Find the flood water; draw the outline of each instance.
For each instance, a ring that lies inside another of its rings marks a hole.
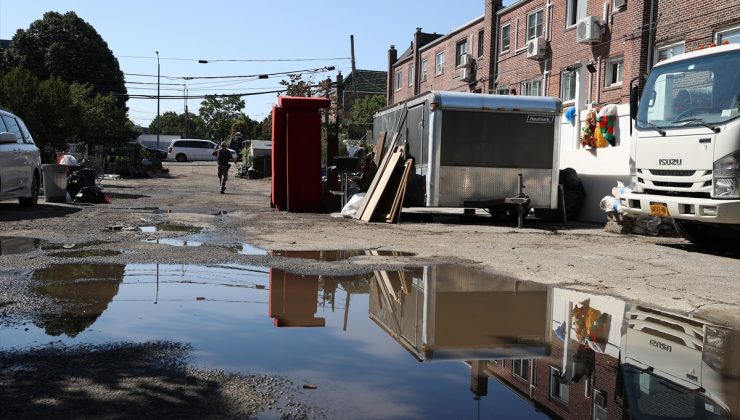
[[[240,265],[76,264],[53,266],[30,274],[32,292],[62,302],[61,314],[37,314],[27,322],[0,329],[0,349],[25,348],[60,341],[71,344],[166,340],[191,344],[195,348],[194,361],[198,366],[245,373],[267,373],[285,375],[300,383],[316,384],[309,396],[339,418],[622,418],[629,408],[634,415],[698,418],[722,418],[737,413],[740,333],[679,314],[669,313],[613,298],[497,277],[464,267],[441,265],[402,271],[382,271],[346,277],[296,275],[277,269]]]

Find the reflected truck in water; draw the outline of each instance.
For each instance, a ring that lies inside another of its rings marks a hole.
[[[376,271],[354,276],[297,275],[280,269],[238,265],[205,266],[140,264],[102,265],[61,265],[35,271],[28,279],[32,292],[60,303],[59,312],[38,314],[32,321],[37,328],[3,327],[0,349],[38,345],[45,342],[96,343],[166,339],[181,341],[196,348],[194,363],[244,373],[271,373],[304,378],[317,386],[310,397],[340,418],[534,418],[543,417],[577,419],[738,418],[738,330],[611,297],[563,288],[517,281],[466,267],[441,265],[398,271]]]

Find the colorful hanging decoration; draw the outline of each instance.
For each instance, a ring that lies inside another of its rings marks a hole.
[[[597,147],[606,147],[606,143],[612,146],[616,146],[615,128],[617,121],[617,107],[613,104],[609,104],[602,107],[597,116],[598,120],[597,126]]]
[[[596,141],[595,137],[597,122],[597,114],[595,109],[589,109],[587,114],[581,134],[580,138],[580,142],[581,146],[585,147],[589,147],[596,148]]]

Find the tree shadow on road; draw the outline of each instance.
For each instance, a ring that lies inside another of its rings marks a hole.
[[[4,202],[0,204],[0,222],[7,221],[17,221],[41,219],[63,217],[78,212],[82,209],[78,207],[69,206],[46,204],[39,204],[33,207],[26,207],[20,206],[16,203]]]

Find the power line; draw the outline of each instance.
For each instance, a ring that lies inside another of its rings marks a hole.
[[[281,62],[302,62],[325,61],[346,61],[351,59],[348,57],[338,57],[316,58],[288,58],[266,59],[204,59],[182,58],[176,58],[172,57],[168,58],[163,57],[159,60],[178,61],[184,61],[200,63],[232,62],[253,62],[258,63]],[[147,59],[151,60],[157,58],[150,56],[118,55],[115,57],[122,58]]]
[[[251,78],[265,78],[270,76],[309,73],[319,73],[334,70],[335,66],[324,66],[326,67],[318,68],[306,69],[291,71],[285,71],[269,73],[263,73],[247,75],[212,76],[166,76],[162,75],[161,77],[173,80],[177,79],[186,80],[217,79],[228,79]],[[122,73],[126,76],[151,77],[157,77],[157,75],[134,73]]]
[[[166,96],[158,95],[129,94],[113,93],[110,94],[114,96],[127,96],[133,99],[163,99],[161,100],[174,99],[180,100],[187,99],[204,99],[208,97],[231,97],[254,96],[268,94],[275,94],[284,92],[287,89],[276,90],[246,93],[224,94],[193,95],[164,95]]]

